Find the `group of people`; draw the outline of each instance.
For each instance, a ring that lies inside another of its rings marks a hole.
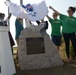
[[[53,43],[56,45],[58,50],[59,50],[59,46],[61,45],[61,38],[63,34],[65,45],[67,58],[67,62],[71,62],[70,55],[70,46],[69,48],[70,44],[70,39],[73,47],[73,48],[75,56],[75,61],[76,59],[76,40],[75,36],[76,28],[76,17],[73,16],[75,12],[76,8],[75,10],[75,7],[72,7],[72,6],[68,8],[67,13],[68,11],[68,16],[60,13],[53,8],[54,7],[49,6],[49,10],[50,9],[54,11],[53,16],[53,20],[50,16],[46,15],[46,16],[51,24],[52,30],[52,31],[51,35]],[[38,25],[44,25],[44,26],[40,31],[42,35],[45,34],[45,33],[48,28],[48,21],[44,21],[44,19],[40,20],[42,21],[36,21]],[[24,29],[21,24],[20,20],[21,19],[18,19],[20,23],[20,24],[19,23],[18,25],[17,19],[15,25],[17,25],[16,29],[17,31],[16,32],[17,34],[20,35],[21,30],[23,30]],[[57,18],[59,15],[60,19]],[[61,25],[62,27],[62,32],[61,29]],[[16,38],[17,40],[17,35],[16,34]],[[21,27],[19,27],[19,25],[20,25]],[[18,31],[17,28],[17,26],[18,27]],[[18,32],[20,33],[18,34],[17,32]],[[18,35],[18,38],[20,37]]]
[[[72,7],[72,6],[68,8],[67,12],[68,14],[68,16],[60,13],[57,11],[51,6],[49,6],[49,10],[50,9],[54,11],[53,16],[53,18],[52,18],[48,15],[46,15],[46,16],[49,21],[51,25],[52,29],[51,35],[53,43],[56,45],[58,50],[59,50],[59,48],[61,44],[61,39],[62,35],[63,35],[65,43],[66,52],[67,58],[67,62],[71,62],[70,55],[70,48],[69,47],[70,43],[70,39],[74,50],[75,58],[76,61],[76,40],[75,36],[76,30],[76,17],[73,16],[75,12],[76,8],[75,10],[75,7]],[[16,33],[15,38],[18,45],[19,43],[19,35],[20,37],[21,32],[24,28],[22,23],[22,19],[17,17],[15,23]],[[37,21],[35,22],[39,25],[44,25],[44,26],[40,31],[41,34],[44,35],[46,31],[47,28],[48,30],[48,21],[44,21],[44,19],[40,20],[42,21]],[[8,16],[6,20],[4,20],[5,13],[4,15],[4,13],[0,13],[0,20],[3,21],[4,25],[7,26],[7,20],[10,19],[11,15],[11,14]],[[10,31],[8,33],[9,35],[11,47],[11,49],[14,44],[15,46],[15,43],[14,42],[11,34]],[[56,18],[59,16],[60,19]],[[62,26],[62,30],[61,32],[61,28]],[[31,24],[31,23],[29,20],[30,24]]]
[[[65,45],[67,58],[67,62],[71,62],[70,53],[70,40],[71,42],[73,47],[75,58],[75,62],[76,60],[76,39],[75,35],[76,31],[76,17],[74,17],[74,15],[76,8],[71,6],[69,7],[67,11],[68,15],[69,16],[60,13],[51,6],[48,7],[55,12],[53,14],[53,19],[51,18],[47,15],[47,17],[49,21],[50,22],[52,27],[52,31],[51,36],[52,36],[52,40],[59,50],[59,46],[61,45],[61,40],[62,34],[64,39]],[[58,15],[60,19],[57,19],[57,17]],[[60,29],[61,28],[62,25],[62,33]]]

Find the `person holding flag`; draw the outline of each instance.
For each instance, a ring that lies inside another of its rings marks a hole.
[[[43,0],[38,3],[35,3],[31,4],[30,2],[25,5],[23,4],[19,5],[10,1],[11,0],[6,0],[5,2],[7,6],[8,6],[10,11],[14,16],[24,19],[28,19],[30,21],[35,21],[43,19],[48,13],[48,7],[46,5],[45,1]],[[44,12],[44,13],[43,14],[43,12]]]

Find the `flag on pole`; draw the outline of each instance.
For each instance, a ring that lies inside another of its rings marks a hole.
[[[27,19],[31,21],[34,21],[43,19],[48,13],[48,9],[44,0],[38,3],[33,3],[35,4],[28,3],[25,5],[21,4],[23,5],[20,5],[10,2],[6,0],[5,2],[9,8],[10,12],[11,13],[15,16],[20,18]]]

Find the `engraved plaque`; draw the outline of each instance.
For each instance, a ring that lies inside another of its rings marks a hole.
[[[38,54],[45,53],[44,38],[42,37],[34,37],[30,38],[26,38],[26,42],[27,54]]]

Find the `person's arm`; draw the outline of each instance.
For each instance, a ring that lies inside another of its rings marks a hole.
[[[11,13],[8,14],[10,15],[6,18],[9,19],[10,19],[11,15]]]
[[[30,24],[33,24],[31,23],[33,22],[29,21]]]
[[[49,6],[49,9],[52,9],[56,14],[60,15],[60,13],[51,6]]]
[[[48,19],[49,21],[50,19],[50,18],[47,14],[46,16]]]
[[[47,15],[45,16],[47,17],[49,22],[52,23],[53,19]]]
[[[32,22],[26,19],[25,18],[25,22],[27,22],[31,24],[32,24]]]
[[[76,18],[75,20],[75,36],[76,34]]]
[[[9,18],[10,20],[11,14],[10,12],[9,16],[4,20],[7,22],[8,22]]]
[[[60,25],[63,26],[62,23],[64,21],[60,20]]]
[[[48,29],[48,21],[45,21],[45,25],[46,24],[44,28],[46,29],[44,30]]]
[[[41,22],[37,20],[36,22],[39,26],[40,23]]]
[[[8,2],[12,2],[9,0],[7,0],[4,2],[6,6],[8,6]]]

